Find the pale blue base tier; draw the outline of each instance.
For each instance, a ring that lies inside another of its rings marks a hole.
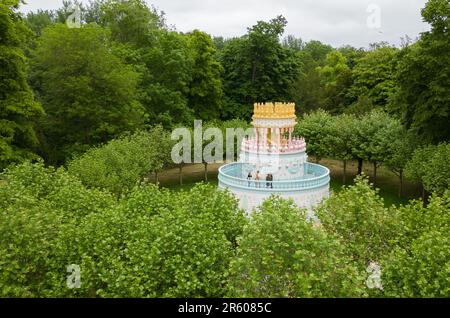
[[[293,199],[298,206],[309,210],[330,195],[329,194],[330,170],[320,165],[309,163],[304,163],[301,167],[301,177],[293,179],[286,179],[280,180],[275,177],[273,182],[267,184],[264,174],[262,181],[248,180],[244,177],[246,171],[253,167],[251,164],[238,162],[225,165],[219,169],[219,187],[228,189],[239,199],[240,207],[248,212],[250,212],[273,194],[280,196],[280,197]]]

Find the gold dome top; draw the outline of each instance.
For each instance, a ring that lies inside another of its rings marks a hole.
[[[295,103],[283,103],[278,102],[274,103],[254,103],[254,112],[253,119],[279,119],[296,118],[295,107]]]

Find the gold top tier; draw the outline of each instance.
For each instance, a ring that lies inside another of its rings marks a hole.
[[[281,119],[296,118],[295,103],[283,103],[278,102],[274,103],[254,103],[254,112],[253,119]]]

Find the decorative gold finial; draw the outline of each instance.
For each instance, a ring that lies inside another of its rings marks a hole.
[[[279,119],[296,118],[295,107],[295,103],[284,103],[278,102],[274,103],[270,102],[271,103],[254,103],[254,112],[253,119],[262,119],[266,118],[271,119]]]

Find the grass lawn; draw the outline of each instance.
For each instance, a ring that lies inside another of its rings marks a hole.
[[[404,183],[403,197],[398,196],[398,188],[399,181],[397,176],[384,167],[378,168],[377,182],[377,186],[380,190],[379,194],[384,200],[386,206],[405,204],[411,199],[420,198],[421,192],[420,186],[409,182],[405,180]],[[204,166],[200,164],[184,166],[183,171],[183,185],[179,185],[179,172],[178,168],[167,170],[160,174],[159,178],[161,186],[175,191],[188,190],[193,187],[196,183],[204,181]],[[331,182],[330,187],[332,192],[338,192],[342,190],[343,186],[342,178],[343,174],[342,163],[339,161],[327,159],[323,159],[319,163],[326,166],[331,170]],[[208,183],[215,185],[218,183],[217,177],[219,168],[222,164],[213,164],[208,166]],[[352,185],[357,171],[357,166],[356,162],[349,162],[347,166],[347,185]],[[371,165],[366,163],[363,168],[365,175],[372,176],[373,171]],[[314,160],[309,161],[314,162]]]

